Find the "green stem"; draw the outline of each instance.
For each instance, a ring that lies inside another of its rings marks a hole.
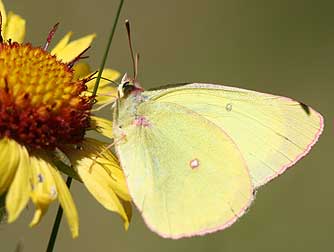
[[[48,246],[46,251],[48,252],[52,252],[53,251],[57,236],[63,213],[63,210],[61,206],[59,206],[56,217],[54,223],[52,231],[49,239]],[[68,176],[67,179],[66,184],[68,188],[70,188],[72,181],[72,177]]]
[[[95,85],[93,90],[92,95],[95,96],[97,92],[99,84],[106,61],[108,56],[112,41],[116,28],[120,14],[124,0],[121,0],[119,4],[119,5],[115,19],[108,41],[107,45],[103,58],[102,62],[99,69],[98,75],[96,79]]]
[[[102,76],[102,72],[104,68],[109,52],[111,45],[111,44],[116,28],[120,14],[123,4],[124,0],[120,0],[119,6],[117,12],[115,19],[108,41],[107,47],[105,51],[103,59],[101,64],[100,67],[93,91],[93,96],[95,96],[96,95],[100,80]],[[59,206],[57,213],[52,230],[49,240],[47,250],[45,251],[50,252],[52,252],[53,251],[56,240],[63,213],[63,210],[61,206]],[[71,183],[73,178],[69,176],[67,179],[66,184],[69,189],[70,189]]]

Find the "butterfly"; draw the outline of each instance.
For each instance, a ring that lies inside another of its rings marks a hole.
[[[125,76],[118,88],[118,98],[115,103],[113,118],[113,131],[115,138],[115,149],[125,174],[130,195],[150,229],[162,236],[175,239],[197,235],[202,235],[227,228],[245,213],[251,204],[257,189],[285,171],[308,153],[321,134],[324,126],[323,117],[309,106],[289,98],[237,88],[213,84],[195,83],[171,86],[157,90],[145,91],[138,82]]]

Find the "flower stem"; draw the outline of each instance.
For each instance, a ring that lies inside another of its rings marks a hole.
[[[54,248],[54,247],[58,232],[62,217],[63,213],[63,210],[61,206],[59,206],[56,217],[54,223],[52,231],[49,239],[48,246],[46,251],[48,252],[52,252]],[[67,179],[66,184],[68,188],[70,188],[72,181],[72,177],[68,176]]]
[[[96,95],[100,80],[102,76],[102,72],[104,68],[109,52],[111,45],[111,44],[116,28],[120,14],[123,4],[124,0],[120,0],[120,1],[116,15],[112,28],[108,41],[106,49],[103,57],[95,84],[92,95],[94,96]],[[63,213],[63,210],[61,206],[59,206],[57,213],[52,230],[49,240],[47,250],[45,251],[50,252],[52,252],[53,251],[56,240]],[[69,176],[67,179],[66,184],[68,188],[70,188],[72,181],[72,177]]]
[[[114,23],[112,27],[112,29],[110,33],[106,49],[104,54],[103,59],[100,66],[98,74],[92,94],[94,96],[96,95],[99,84],[106,61],[108,56],[112,41],[116,28],[120,14],[124,0],[120,0],[120,1],[116,16],[115,17]]]

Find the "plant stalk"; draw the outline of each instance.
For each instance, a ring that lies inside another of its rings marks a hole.
[[[100,66],[98,74],[92,94],[94,96],[96,95],[102,75],[103,70],[105,66],[106,61],[108,57],[109,52],[113,38],[116,28],[120,15],[121,10],[124,2],[124,0],[120,0],[120,1],[116,15],[110,34],[105,52]],[[52,252],[53,251],[56,240],[63,213],[63,210],[61,206],[59,206],[57,213],[52,230],[49,240],[47,249],[46,251],[48,252]],[[69,176],[67,179],[66,184],[69,190],[72,182],[72,177]]]

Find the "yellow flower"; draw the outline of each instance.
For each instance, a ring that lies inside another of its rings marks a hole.
[[[63,209],[71,230],[73,238],[78,236],[79,222],[77,211],[71,195],[57,167],[62,167],[62,171],[83,182],[92,195],[107,209],[116,212],[123,218],[125,227],[128,227],[131,216],[131,200],[127,190],[124,176],[117,160],[111,152],[106,149],[106,143],[85,137],[86,130],[94,130],[108,137],[112,137],[111,132],[112,124],[109,120],[90,115],[94,99],[101,103],[105,102],[105,97],[101,100],[97,97],[93,97],[89,91],[93,86],[92,76],[84,77],[89,75],[89,68],[87,64],[75,64],[82,52],[90,46],[95,35],[89,35],[69,43],[71,33],[67,34],[54,48],[50,53],[45,48],[37,47],[23,43],[25,32],[25,20],[13,13],[6,14],[2,1],[0,0],[0,10],[2,17],[2,31],[0,35],[0,186],[0,197],[5,196],[5,205],[8,216],[8,222],[14,222],[31,199],[35,206],[35,212],[31,225],[36,225],[47,210],[50,203],[58,199]],[[103,73],[103,77],[114,80],[120,76],[118,72],[107,68]],[[105,80],[102,84],[102,89],[108,98],[114,92],[114,88],[107,87]],[[68,161],[69,167],[63,164]]]

